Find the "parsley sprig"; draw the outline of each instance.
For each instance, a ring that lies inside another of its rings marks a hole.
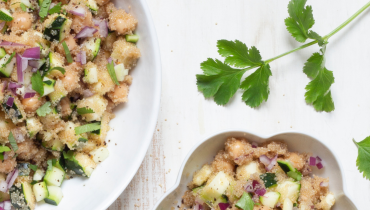
[[[326,36],[321,36],[316,32],[311,29],[315,22],[312,7],[306,5],[307,0],[291,0],[288,5],[288,9],[289,17],[285,19],[285,24],[289,32],[297,41],[303,43],[310,39],[312,41],[290,51],[267,60],[263,60],[257,48],[253,46],[249,48],[242,42],[238,40],[233,41],[221,40],[217,41],[218,53],[225,58],[224,62],[216,59],[209,58],[201,64],[202,74],[196,74],[198,90],[207,98],[213,97],[215,102],[219,105],[226,105],[239,88],[243,90],[242,100],[249,106],[254,108],[259,106],[268,99],[269,93],[269,79],[272,74],[269,63],[280,58],[300,50],[316,44],[320,45],[320,51],[313,54],[307,61],[304,66],[303,71],[311,80],[306,86],[305,100],[308,104],[312,104],[316,111],[332,112],[335,108],[330,88],[334,81],[334,77],[333,72],[327,69],[325,65],[325,56],[329,38],[346,26],[360,14],[370,6],[370,2],[365,5],[352,16]],[[257,69],[241,82],[242,77],[246,72],[256,68]]]
[[[358,148],[358,156],[356,162],[358,169],[362,174],[363,172],[363,177],[369,180],[370,180],[370,163],[369,165],[370,159],[370,136],[361,141],[362,142],[356,142],[353,138],[353,141]]]

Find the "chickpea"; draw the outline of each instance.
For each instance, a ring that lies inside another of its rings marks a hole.
[[[126,83],[122,83],[121,85],[115,87],[114,91],[108,93],[108,96],[114,103],[118,103],[127,102],[127,97],[129,89]]]
[[[123,34],[127,33],[127,23],[125,23],[125,20],[118,18],[115,21],[116,30],[119,34]]]
[[[32,18],[30,14],[25,12],[23,13],[16,13],[13,15],[13,19],[11,23],[12,31],[20,30],[24,30],[25,31],[31,28],[32,22]]]
[[[301,170],[304,166],[305,164],[305,160],[300,156],[296,153],[290,153],[289,158],[290,162],[294,165],[293,166],[299,170]]]
[[[67,45],[69,50],[71,51],[75,49],[77,46],[75,39],[71,36],[69,36],[63,41],[65,41]]]
[[[222,171],[226,173],[233,173],[235,168],[234,165],[229,162],[221,160],[217,161],[214,161],[212,164],[215,169],[217,169],[214,171]]]
[[[64,97],[60,102],[61,108],[61,112],[62,116],[67,116],[71,114],[72,112],[72,111],[70,107],[70,101],[68,97]]]
[[[68,92],[70,92],[79,86],[78,82],[79,80],[78,75],[77,77],[77,72],[70,70],[71,71],[66,71],[63,80],[62,78],[62,82],[65,88]]]
[[[243,155],[245,155],[245,145],[239,140],[237,140],[235,141],[227,147],[227,150],[228,152],[234,159]]]
[[[37,93],[35,96],[31,98],[23,99],[21,102],[25,111],[26,112],[30,113],[34,112],[42,105],[42,101],[38,99],[39,97],[39,96]]]

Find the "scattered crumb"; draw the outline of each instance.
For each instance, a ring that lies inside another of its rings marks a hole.
[[[173,50],[170,51],[173,52]]]
[[[117,143],[114,144],[117,146]]]
[[[181,147],[178,148],[181,149]]]
[[[285,96],[285,94],[282,95]]]
[[[157,160],[160,158],[155,158]]]
[[[136,199],[139,201],[140,201],[140,199]]]
[[[181,143],[181,141],[178,142]]]
[[[169,26],[169,24],[166,25]]]
[[[280,121],[277,122],[280,123]]]
[[[145,180],[148,181],[148,179]]]
[[[292,126],[289,127],[292,128]]]
[[[164,120],[167,121],[167,119]]]
[[[159,131],[159,129],[156,130]]]
[[[166,156],[163,157],[166,158]]]
[[[179,124],[177,123],[176,123],[177,125]]]
[[[136,204],[133,206],[137,207],[140,207],[140,204]]]
[[[110,140],[107,141],[110,142]]]
[[[150,154],[150,157],[152,157],[152,154]]]
[[[162,184],[160,184],[158,185],[162,188],[163,187]]]
[[[216,26],[218,23],[215,23]]]
[[[85,185],[86,184],[82,185],[85,186]]]

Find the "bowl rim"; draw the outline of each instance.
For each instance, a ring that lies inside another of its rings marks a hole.
[[[160,198],[152,209],[152,210],[156,210],[163,200],[180,186],[182,176],[185,166],[192,155],[197,148],[204,143],[208,141],[212,138],[219,135],[226,133],[234,132],[247,133],[257,136],[261,138],[266,139],[279,135],[284,134],[296,134],[305,135],[312,138],[317,141],[324,145],[333,155],[339,166],[340,171],[342,175],[343,194],[347,197],[352,201],[354,200],[349,196],[347,192],[347,187],[345,183],[346,178],[345,175],[342,164],[337,157],[339,157],[326,143],[316,136],[302,131],[294,130],[284,130],[279,132],[275,132],[267,135],[263,135],[257,132],[253,132],[247,129],[226,129],[220,131],[209,134],[204,137],[194,145],[188,153],[183,162],[178,173],[176,181],[174,185]],[[352,202],[357,209],[359,209],[356,204]]]
[[[94,209],[108,209],[111,205],[123,192],[125,190],[136,174],[142,163],[146,155],[152,140],[155,130],[158,118],[160,107],[161,96],[162,82],[161,80],[162,76],[162,72],[161,59],[158,41],[156,30],[154,24],[151,13],[147,4],[147,0],[140,0],[143,10],[143,14],[147,14],[146,15],[148,30],[152,32],[150,37],[151,39],[154,53],[153,55],[153,59],[155,63],[152,68],[156,70],[155,78],[152,79],[157,81],[155,94],[153,106],[153,110],[157,110],[153,114],[150,124],[149,129],[153,132],[148,132],[142,143],[141,147],[146,148],[141,150],[135,158],[141,162],[134,167],[132,167],[136,170],[130,170],[128,177],[131,177],[128,179],[119,186],[115,187],[111,192],[109,198],[103,202],[99,202],[101,204]]]

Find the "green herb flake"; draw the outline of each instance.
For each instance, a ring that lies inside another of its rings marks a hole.
[[[62,47],[63,46],[66,56],[68,64],[69,63],[73,63],[73,60],[71,54],[67,45],[65,41],[62,43]]]
[[[11,151],[11,149],[7,146],[0,146],[0,153]]]
[[[80,115],[92,113],[95,113],[94,110],[90,109],[92,108],[83,107],[81,108],[77,108],[77,113]]]
[[[21,3],[20,6],[22,10],[22,11],[27,12],[27,8],[25,4],[23,3]]]
[[[63,74],[65,74],[65,69],[61,67],[52,67],[54,68],[50,69],[50,71],[54,70],[58,70],[59,71]]]
[[[38,116],[42,116],[43,117],[52,112],[51,103],[48,101],[39,108],[36,111],[38,115]]]
[[[4,160],[4,153],[0,153],[0,160]]]
[[[108,72],[112,80],[116,85],[120,85],[117,79],[114,67],[114,65],[113,60],[112,62],[107,64],[107,66]]]
[[[363,177],[369,180],[370,180],[370,163],[369,165],[370,159],[370,136],[368,137],[367,137],[363,140],[360,142],[356,142],[353,138],[353,141],[356,145],[358,148],[358,154],[356,162],[358,169],[363,175]]]
[[[34,180],[29,184],[34,185],[38,183],[38,182]]]
[[[98,130],[102,127],[101,126],[100,123],[90,123],[92,124],[88,124],[80,126],[75,128],[75,134],[78,135],[84,133],[93,131]]]
[[[50,9],[49,8],[48,14],[51,14],[49,15],[56,13],[61,13],[62,5],[61,7],[61,2],[59,2],[59,3],[55,5],[55,6]]]
[[[37,165],[29,164],[29,167],[34,171],[36,171],[38,167]]]
[[[12,133],[13,132],[10,132],[8,137],[9,143],[10,143],[12,147],[14,152],[16,152],[18,150],[18,146]]]
[[[45,18],[47,16],[48,12],[51,2],[51,0],[43,0],[43,1],[40,7],[39,15],[41,18]]]
[[[248,193],[244,192],[242,196],[239,200],[235,205],[237,207],[244,210],[253,210],[254,206],[254,202],[253,201]]]
[[[39,71],[38,71],[32,75],[31,79],[32,89],[39,93],[40,97],[41,96],[44,94],[44,90],[43,81],[42,77]]]

